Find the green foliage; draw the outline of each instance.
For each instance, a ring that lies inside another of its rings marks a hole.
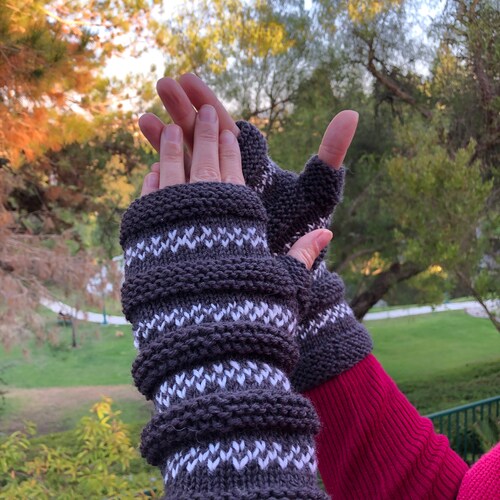
[[[467,428],[453,434],[450,441],[451,447],[459,452],[463,450],[464,442],[466,442],[468,454],[474,454],[481,455],[485,453],[495,446],[499,442],[500,434],[500,419],[490,417],[469,424]],[[480,413],[476,409],[476,414]]]
[[[255,117],[271,131],[285,113],[290,97],[315,63],[308,48],[315,42],[310,37],[310,19],[304,9],[303,2],[296,0],[285,2],[254,0],[243,2],[239,0],[190,0],[185,2],[165,24],[158,26],[158,39],[163,50],[167,55],[166,74],[175,75],[187,71],[195,72],[215,88],[219,96],[231,103],[245,120]]]
[[[0,495],[4,498],[37,498],[46,499],[55,498],[66,499],[107,497],[132,498],[157,497],[163,490],[163,484],[156,471],[148,470],[132,473],[131,468],[132,461],[139,459],[137,452],[132,446],[128,429],[119,419],[120,412],[112,409],[112,401],[107,397],[92,407],[93,417],[83,417],[72,435],[71,446],[50,446],[42,442],[36,443],[34,438],[36,431],[33,425],[28,425],[25,431],[12,433],[0,445]]]
[[[390,194],[385,201],[385,209],[393,212],[396,225],[392,233],[400,254],[404,259],[421,264],[429,269],[434,269],[436,274],[444,273],[444,277],[466,287],[467,293],[471,293],[477,298],[495,297],[500,293],[498,267],[490,264],[496,252],[494,236],[500,222],[498,210],[492,207],[493,179],[485,179],[480,162],[476,158],[476,143],[472,139],[467,146],[456,149],[452,154],[442,142],[441,137],[447,130],[438,122],[444,120],[436,110],[432,123],[415,117],[398,130],[398,153],[387,160],[387,172],[390,183]]]
[[[398,387],[408,398],[421,414],[427,414],[474,402],[481,399],[485,399],[497,394],[500,381],[499,360],[491,362],[475,362],[458,367],[441,375],[434,375],[400,383],[398,382]]]
[[[451,268],[472,259],[477,263],[478,256],[473,256],[473,251],[478,248],[476,233],[485,215],[485,207],[492,188],[492,183],[483,181],[479,162],[473,162],[475,145],[472,141],[466,148],[460,148],[451,156],[439,139],[439,130],[430,123],[417,119],[398,129],[398,136],[400,153],[387,160],[387,171],[391,184],[391,196],[386,203],[386,209],[395,211],[398,227],[395,231],[395,239],[400,245],[407,259],[418,262],[439,264]]]

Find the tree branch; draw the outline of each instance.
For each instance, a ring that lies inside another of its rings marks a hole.
[[[459,270],[455,270],[455,273],[460,280],[463,284],[470,292],[476,300],[481,306],[484,310],[492,324],[493,324],[498,332],[500,332],[500,321],[496,317],[489,309],[486,303],[483,299],[480,293],[478,292],[467,278],[463,272]]]
[[[409,262],[401,264],[397,262],[391,265],[389,269],[379,274],[369,287],[369,288],[356,297],[351,301],[350,305],[355,314],[356,318],[361,320],[369,310],[372,307],[386,294],[391,287],[398,283],[406,280],[416,275],[425,270],[424,266]]]
[[[432,117],[432,113],[427,109],[423,108],[417,103],[416,99],[402,88],[397,81],[392,78],[388,75],[384,64],[376,57],[373,45],[373,39],[367,40],[359,31],[355,30],[355,35],[359,37],[368,47],[368,60],[364,65],[374,78],[384,86],[394,95],[403,101],[412,106],[420,112],[424,118],[429,119]],[[385,71],[381,71],[376,67],[375,62],[379,62]]]

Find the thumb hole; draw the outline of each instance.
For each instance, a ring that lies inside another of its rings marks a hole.
[[[331,240],[333,236],[332,232],[326,229],[317,229],[303,236],[296,241],[289,251],[287,255],[294,258],[305,265],[309,271],[312,267],[314,262],[321,252],[328,244]]]

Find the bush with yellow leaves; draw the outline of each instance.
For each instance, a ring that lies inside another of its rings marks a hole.
[[[36,437],[36,427],[32,424],[27,424],[24,431],[14,432],[0,443],[0,498],[72,499],[89,498],[157,498],[164,492],[161,478],[155,469],[149,468],[132,445],[128,427],[118,418],[121,412],[113,410],[111,398],[104,398],[91,409],[93,415],[81,419],[76,429],[65,434],[64,440],[56,440],[47,445],[51,440],[45,437]]]

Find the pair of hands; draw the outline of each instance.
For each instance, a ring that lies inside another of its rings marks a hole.
[[[178,82],[170,78],[162,78],[157,84],[158,94],[174,123],[167,126],[154,114],[144,114],[139,121],[139,125],[145,137],[160,154],[160,161],[152,166],[151,172],[144,179],[141,196],[148,194],[165,187],[177,184],[200,182],[224,182],[236,184],[245,184],[242,170],[239,146],[236,138],[239,134],[239,129],[227,111],[214,94],[199,78],[192,74],[186,74],[181,76]],[[353,111],[342,111],[331,121],[323,137],[318,153],[320,159],[335,169],[340,168],[355,132],[359,115]],[[332,233],[325,229],[318,229],[300,237],[287,254],[302,262],[309,270],[323,248],[328,244],[332,237]],[[187,153],[183,152],[186,144]]]

